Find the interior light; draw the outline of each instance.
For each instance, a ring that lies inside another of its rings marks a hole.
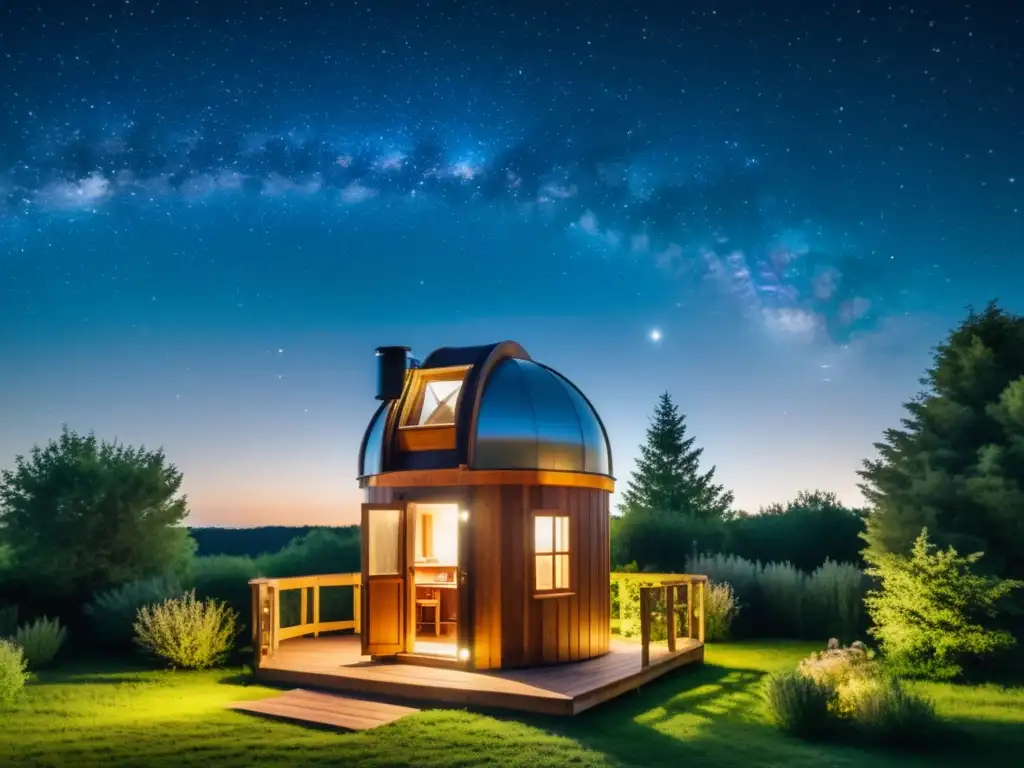
[[[468,521],[469,517],[469,512],[466,510],[461,510],[459,514],[459,519],[464,522]]]
[[[461,648],[458,653],[459,659],[465,661],[470,658],[470,653],[469,649],[465,648]]]

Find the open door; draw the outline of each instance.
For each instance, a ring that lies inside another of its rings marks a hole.
[[[407,509],[403,502],[388,504],[362,504],[362,618],[361,633],[362,651],[364,655],[380,656],[393,655],[405,651],[407,602]]]

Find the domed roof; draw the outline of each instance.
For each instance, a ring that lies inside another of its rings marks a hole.
[[[395,471],[465,467],[480,470],[551,470],[611,476],[612,463],[609,439],[599,416],[582,392],[562,374],[531,359],[521,346],[511,341],[482,347],[444,348],[435,351],[407,379],[402,398],[381,404],[371,420],[363,440],[359,460],[360,478]],[[411,448],[408,433],[446,427],[455,433],[452,444]]]

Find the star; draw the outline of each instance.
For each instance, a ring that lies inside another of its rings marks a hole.
[[[655,328],[649,332],[649,337],[651,341],[656,343],[661,341],[662,337],[662,333],[659,329]]]

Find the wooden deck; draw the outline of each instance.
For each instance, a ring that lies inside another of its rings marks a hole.
[[[264,660],[255,674],[260,681],[450,706],[506,709],[553,715],[574,715],[627,692],[683,666],[704,660],[704,645],[696,640],[680,638],[675,653],[658,646],[651,646],[649,666],[642,667],[640,644],[613,639],[609,653],[596,659],[554,666],[487,672],[473,672],[403,663],[374,661],[360,655],[360,639],[352,634],[315,638],[299,638],[283,641],[273,656]]]
[[[348,730],[368,730],[420,711],[418,709],[390,704],[350,698],[341,695],[296,689],[268,699],[232,703],[229,708],[276,719],[326,726]]]

